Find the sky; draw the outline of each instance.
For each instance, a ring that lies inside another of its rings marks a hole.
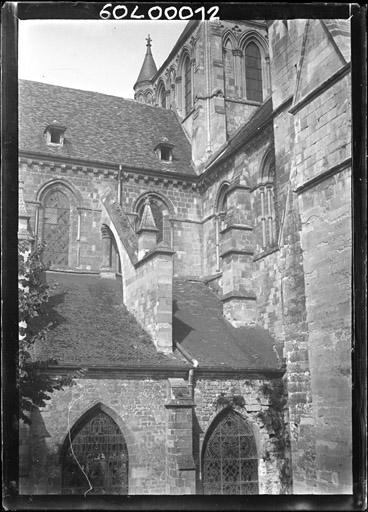
[[[142,65],[146,49],[146,38],[149,33],[152,40],[152,52],[158,69],[164,61],[186,25],[187,21],[144,21],[122,20],[118,21],[106,20],[19,20],[18,61],[18,77],[57,85],[109,94],[126,98],[133,98],[133,87]]]

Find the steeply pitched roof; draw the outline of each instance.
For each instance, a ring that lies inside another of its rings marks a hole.
[[[143,63],[138,77],[136,83],[134,89],[139,83],[151,80],[156,73],[157,69],[155,62],[153,58],[151,50],[150,37],[148,36],[147,44],[147,48]]]
[[[279,369],[281,365],[273,348],[274,342],[268,331],[260,327],[249,327],[235,328],[223,317],[221,301],[205,284],[199,281],[176,279],[173,288],[174,308],[173,331],[174,340],[179,343],[194,358],[198,360],[200,368],[210,367],[248,369]]]
[[[45,312],[39,319],[41,328],[51,322],[52,326],[46,339],[36,345],[34,355],[38,360],[54,359],[61,365],[67,365],[119,367],[129,367],[174,368],[183,369],[191,367],[178,350],[168,355],[157,352],[150,337],[140,326],[123,304],[122,290],[120,280],[101,279],[98,275],[55,272],[47,272],[47,281],[50,286],[50,299]],[[201,369],[210,368],[242,370],[250,369],[255,370],[279,369],[280,365],[273,348],[273,341],[269,333],[260,327],[235,329],[222,315],[222,304],[218,297],[202,282],[175,278],[173,285],[173,338],[194,358],[198,360]]]
[[[140,326],[123,304],[121,280],[102,279],[97,275],[88,275],[69,273],[47,272],[47,281],[51,288],[51,296],[44,315],[40,317],[44,325],[53,322],[52,326],[45,342],[38,344],[34,355],[40,359],[56,359],[59,364],[72,364],[84,366],[106,365],[112,367],[116,366],[149,365],[153,367],[175,366],[182,369],[189,365],[174,355],[164,355],[157,352],[150,337]]]
[[[65,157],[80,160],[103,162],[146,169],[175,172],[193,175],[195,174],[191,164],[191,147],[174,112],[164,109],[113,96],[30,81],[20,80],[19,85],[19,150],[36,152],[51,156]],[[44,138],[44,129],[54,121],[66,127],[64,143],[62,147],[47,145]],[[173,152],[173,162],[160,161],[153,150],[162,137],[167,137],[175,146]]]

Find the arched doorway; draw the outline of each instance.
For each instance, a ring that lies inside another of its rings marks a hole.
[[[70,204],[69,199],[66,193],[58,188],[52,188],[46,195],[43,202],[43,220],[42,239],[46,244],[43,257],[46,264],[50,264],[57,267],[67,267],[69,262],[70,222]]]
[[[86,413],[72,430],[70,434],[71,443],[68,435],[63,452],[62,463],[62,494],[68,494],[79,495],[84,494],[91,486],[92,488],[87,494],[128,494],[128,451],[124,437],[115,421],[99,407],[95,407],[90,411]]]
[[[239,414],[231,409],[227,409],[217,417],[211,426],[206,436],[204,447],[202,462],[203,488],[204,494],[258,494],[258,460],[255,440],[251,427]]]

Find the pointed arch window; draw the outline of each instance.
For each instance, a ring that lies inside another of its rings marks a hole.
[[[163,87],[162,89],[161,87],[160,96],[160,105],[162,108],[166,108],[166,92]]]
[[[188,55],[184,58],[183,65],[183,73],[184,83],[183,81],[184,89],[184,103],[185,115],[188,115],[192,107],[192,87],[191,66],[190,59]]]
[[[202,464],[203,484],[204,494],[259,494],[258,477],[258,460],[255,439],[250,425],[235,411],[229,409],[222,413],[210,428],[205,441]]]
[[[246,94],[247,99],[253,101],[262,102],[263,98],[262,68],[262,59],[260,50],[255,42],[250,42],[245,48],[244,54],[245,58],[245,62]]]
[[[105,224],[101,225],[102,245],[102,259],[101,270],[108,271],[116,273],[121,274],[122,271],[120,257],[117,245],[114,236],[109,227]]]
[[[92,486],[88,494],[128,494],[128,454],[127,447],[124,437],[115,421],[107,414],[99,408],[93,408],[79,423],[76,429],[70,433],[71,443],[68,436],[62,459],[62,494],[82,495]]]
[[[70,228],[70,221],[71,211],[69,198],[66,192],[59,188],[53,188],[47,192],[43,202],[43,215],[42,238],[46,245],[43,256],[44,263],[63,268],[68,266],[69,260]]]
[[[161,108],[166,108],[166,93],[164,85],[162,81],[160,81],[157,92],[157,102],[158,106],[163,107]]]

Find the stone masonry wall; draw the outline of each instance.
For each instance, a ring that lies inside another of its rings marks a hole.
[[[71,215],[70,266],[77,270],[99,271],[102,259],[101,232],[101,209],[100,199],[107,189],[117,196],[117,171],[79,166],[68,163],[62,164],[46,161],[26,159],[21,158],[20,178],[24,180],[24,196],[31,218],[31,228],[35,229],[36,210],[39,203],[39,192],[46,185],[58,179],[72,190],[71,194],[75,197],[75,205]],[[189,183],[173,179],[160,179],[132,173],[125,175],[122,185],[122,208],[129,214],[133,214],[136,203],[140,196],[149,192],[159,194],[169,206],[172,232],[171,241],[172,247],[177,253],[174,259],[175,275],[200,275],[202,270],[201,259],[201,202],[198,194]],[[80,239],[77,241],[78,229],[78,211],[80,215]],[[40,208],[39,234],[41,237],[42,208]],[[133,225],[135,216],[131,215]]]
[[[215,403],[222,392],[226,396],[241,395],[245,403],[244,407],[236,407],[235,410],[240,413],[253,429],[257,448],[259,463],[258,473],[259,479],[259,494],[282,494],[288,492],[289,481],[286,475],[289,467],[289,453],[287,448],[282,452],[278,449],[273,428],[266,426],[261,417],[260,413],[268,411],[269,399],[263,392],[263,386],[273,385],[272,381],[267,379],[248,380],[243,377],[209,379],[198,378],[195,387],[194,401],[196,406],[194,412],[195,437],[193,441],[194,445],[194,457],[199,473],[201,469],[201,454],[203,454],[203,444],[207,430],[223,408],[216,407]],[[196,485],[201,486],[201,477]],[[285,441],[287,447],[287,438]]]
[[[157,350],[167,352],[172,352],[172,289],[173,275],[172,252],[168,251],[156,251],[145,257],[136,265],[136,274],[126,281],[126,289],[125,298],[126,304],[129,310],[151,336],[156,346]]]
[[[166,484],[165,462],[166,458],[167,412],[164,406],[168,396],[168,387],[167,380],[130,380],[124,379],[108,380],[85,379],[78,380],[76,385],[61,391],[56,391],[32,426],[32,452],[31,471],[28,477],[24,477],[21,493],[42,494],[61,494],[61,474],[60,451],[70,428],[81,416],[97,403],[101,403],[113,412],[113,418],[118,424],[126,440],[129,458],[129,494],[165,494]]]
[[[280,234],[279,271],[281,279],[281,299],[287,378],[293,471],[293,493],[340,493],[351,492],[350,343],[350,196],[349,173],[350,139],[350,92],[349,77],[344,69],[344,60],[319,20],[289,20],[285,22],[280,20],[272,23],[269,29],[273,99],[273,107],[278,109],[274,118],[275,148],[277,179],[277,200],[285,205],[280,218]],[[293,103],[300,101],[305,93],[316,91],[314,97],[289,111],[293,94],[298,93]],[[337,70],[344,70],[334,83],[324,84]]]
[[[280,451],[273,426],[267,426],[259,414],[268,412],[269,399],[263,390],[264,385],[272,386],[272,381],[267,379],[247,380],[240,376],[225,379],[199,378],[195,384],[193,421],[189,416],[191,409],[171,407],[170,387],[167,379],[138,378],[94,379],[77,379],[76,385],[53,393],[51,399],[44,408],[33,413],[31,429],[24,433],[22,448],[21,494],[61,494],[62,448],[74,423],[93,407],[99,403],[118,425],[126,441],[129,459],[129,494],[181,494],[202,492],[200,469],[202,446],[206,431],[221,409],[213,404],[222,392],[226,396],[238,394],[244,397],[245,407],[235,408],[253,428],[259,459],[259,485],[261,494],[276,494],[288,492],[289,484],[287,469],[289,464],[289,456],[287,445]],[[196,486],[193,478],[196,473]]]
[[[299,190],[299,205],[301,216],[301,242],[306,288],[306,306],[309,331],[309,351],[314,422],[316,430],[316,459],[315,490],[322,493],[350,493],[352,488],[352,464],[351,459],[352,443],[351,420],[351,198],[350,176],[351,170],[349,159],[351,153],[350,134],[350,82],[348,74],[323,92],[295,114],[296,136],[296,186],[302,187],[309,180],[317,177],[337,166],[343,166],[339,172],[323,178],[312,187]]]

